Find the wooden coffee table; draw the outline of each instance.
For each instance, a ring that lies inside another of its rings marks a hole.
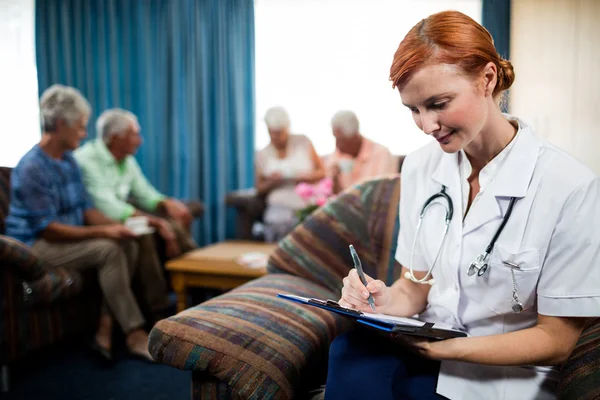
[[[262,276],[266,274],[266,268],[252,268],[239,264],[236,260],[244,254],[258,252],[270,255],[278,245],[257,242],[239,241],[226,241],[191,251],[177,258],[167,262],[166,269],[170,272],[172,286],[177,295],[177,312],[187,309],[187,288],[194,287],[213,288],[226,290],[234,288],[249,281]]]

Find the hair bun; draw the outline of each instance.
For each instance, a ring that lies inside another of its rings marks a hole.
[[[513,66],[511,62],[500,57],[499,59],[498,78],[494,94],[497,94],[510,88],[514,81],[515,75]]]

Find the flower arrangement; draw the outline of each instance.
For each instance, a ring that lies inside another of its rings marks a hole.
[[[298,210],[296,214],[300,223],[314,211],[325,204],[332,195],[333,193],[333,181],[329,178],[325,178],[315,184],[301,183],[297,184],[294,191],[308,204],[305,208]]]

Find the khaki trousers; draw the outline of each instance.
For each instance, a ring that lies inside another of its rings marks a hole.
[[[92,239],[79,241],[51,242],[41,239],[35,242],[32,249],[37,255],[49,267],[55,267],[60,266],[76,270],[97,269],[99,282],[104,298],[105,310],[110,311],[122,329],[126,334],[144,325],[144,319],[131,287],[133,276],[138,275],[144,292],[145,299],[152,310],[157,311],[166,308],[168,302],[166,284],[160,263],[156,251],[152,235],[146,235],[134,240],[126,240],[119,242],[108,239]]]

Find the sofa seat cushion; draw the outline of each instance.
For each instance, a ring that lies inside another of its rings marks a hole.
[[[321,365],[325,364],[330,342],[335,336],[349,327],[349,321],[324,310],[299,304],[276,297],[277,293],[290,293],[302,296],[337,299],[337,295],[321,286],[302,278],[284,274],[271,274],[258,279],[170,318],[158,322],[150,333],[150,351],[156,361],[182,369],[206,372],[224,382],[241,398],[261,398],[266,394],[271,398],[291,398],[316,356]]]

